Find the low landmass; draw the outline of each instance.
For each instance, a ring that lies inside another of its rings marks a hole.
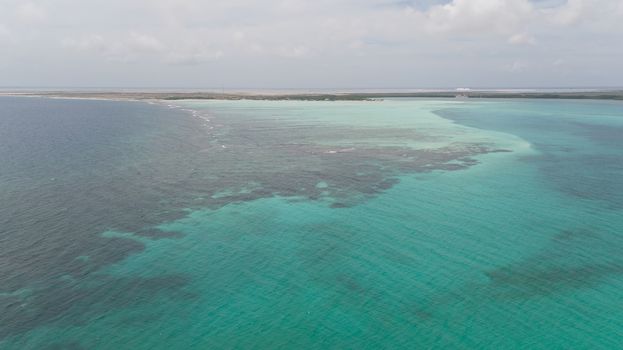
[[[461,99],[476,98],[497,98],[512,99],[516,98],[531,99],[583,99],[606,100],[623,100],[623,89],[621,90],[614,90],[559,92],[536,92],[502,91],[452,90],[417,92],[380,92],[310,93],[236,93],[196,92],[136,92],[100,91],[64,91],[10,92],[0,93],[2,95],[39,96],[65,98],[105,99],[138,100],[244,100],[276,100],[319,101],[370,101],[381,100],[385,98],[457,98]]]

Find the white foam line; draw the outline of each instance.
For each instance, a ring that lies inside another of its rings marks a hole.
[[[213,129],[214,127],[207,124],[211,122],[210,118],[207,117],[201,114],[199,111],[187,108],[181,108],[181,106],[174,105],[170,104],[167,104],[168,107],[173,109],[174,108],[178,108],[182,111],[190,113],[192,116],[200,119],[204,121],[203,126],[210,128],[208,129]]]

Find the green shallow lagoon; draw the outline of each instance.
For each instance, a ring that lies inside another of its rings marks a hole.
[[[623,104],[616,102],[533,100],[518,101],[397,99],[377,102],[178,101],[176,109],[139,103],[2,98],[6,113],[0,113],[6,135],[25,134],[34,138],[0,139],[0,159],[12,169],[0,173],[0,195],[10,199],[0,204],[1,240],[0,349],[161,349],[390,348],[522,349],[611,349],[623,347],[623,239],[620,232],[623,225]],[[93,120],[77,129],[31,128],[23,122],[26,114],[74,125],[94,115]],[[53,132],[55,149],[51,152],[34,142]],[[38,197],[37,206],[24,200]]]

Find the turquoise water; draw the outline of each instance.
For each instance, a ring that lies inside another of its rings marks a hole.
[[[400,99],[380,102],[192,101],[176,103],[176,108],[141,103],[4,98],[0,100],[0,159],[5,166],[0,173],[0,242],[0,348],[19,349],[324,348],[611,349],[623,347],[623,239],[620,232],[623,225],[623,104],[616,102],[534,100],[434,100]]]

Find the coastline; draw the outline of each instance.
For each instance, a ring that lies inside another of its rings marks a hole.
[[[0,96],[46,97],[53,98],[105,100],[163,101],[188,100],[237,100],[302,101],[378,101],[388,98],[455,98],[459,100],[488,98],[493,99],[565,99],[588,100],[606,100],[623,101],[623,90],[607,90],[565,91],[549,91],[545,92],[529,91],[472,90],[468,91],[445,90],[437,91],[397,92],[358,92],[328,93],[264,93],[260,92],[246,93],[242,92],[226,93],[219,93],[202,91],[192,92],[154,92],[88,91],[35,91],[29,92],[25,91],[15,92],[8,91],[0,92]]]

